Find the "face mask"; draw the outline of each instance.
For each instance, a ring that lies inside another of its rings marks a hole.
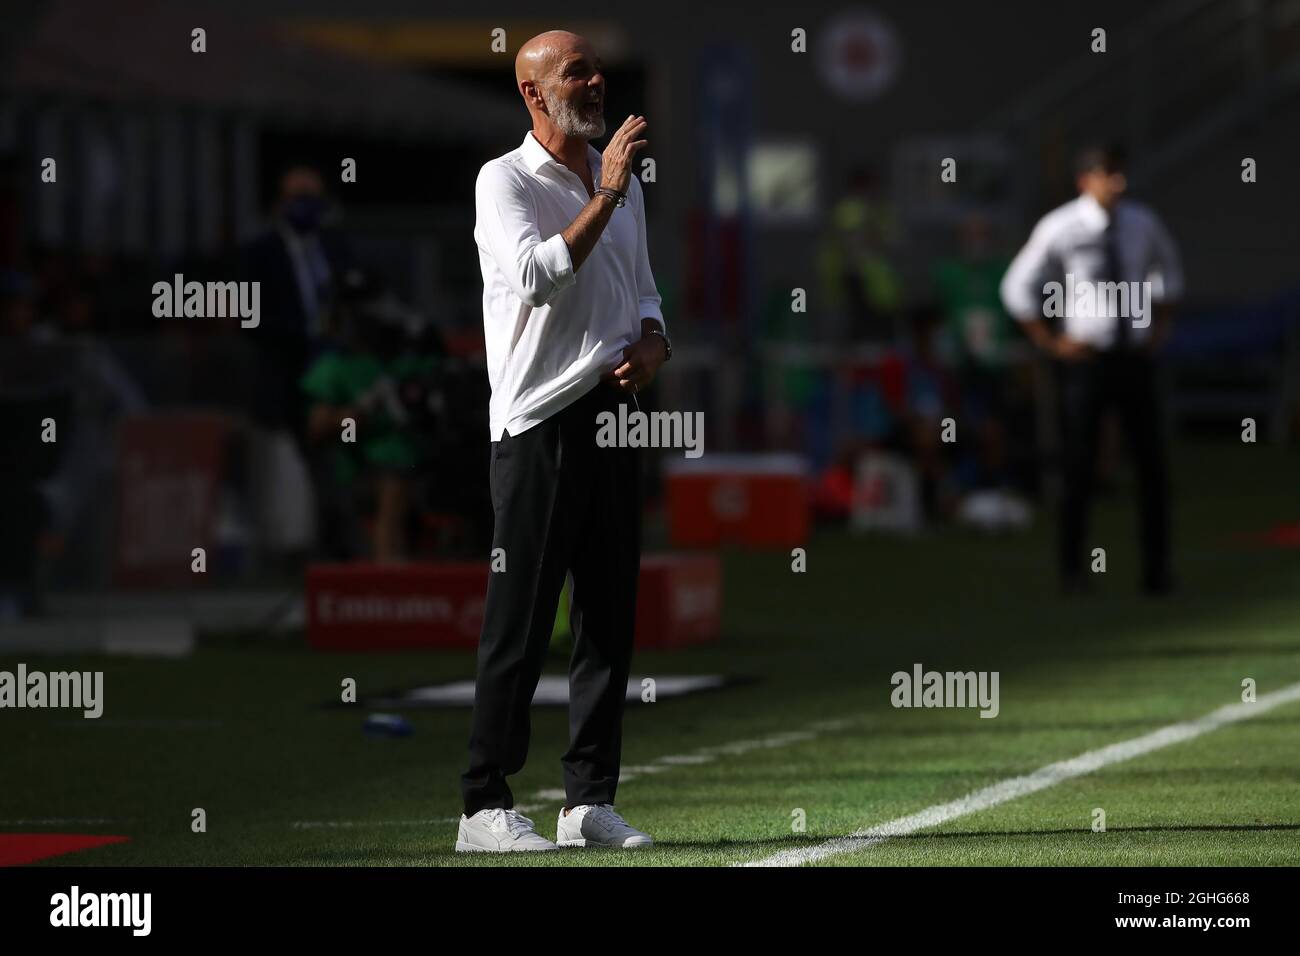
[[[297,196],[287,201],[284,207],[284,218],[298,232],[312,232],[318,230],[326,208],[325,200],[312,196]]]

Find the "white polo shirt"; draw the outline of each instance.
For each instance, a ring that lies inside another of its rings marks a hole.
[[[1026,244],[1012,262],[1001,283],[1001,296],[1007,311],[1021,322],[1043,317],[1043,295],[1046,281],[1062,282],[1065,275],[1072,275],[1075,282],[1088,281],[1151,282],[1151,303],[1177,300],[1183,293],[1183,274],[1176,246],[1154,212],[1140,203],[1122,199],[1115,208],[1119,277],[1107,277],[1106,230],[1112,215],[1090,195],[1084,194],[1046,214],[1036,226]],[[1063,315],[1064,331],[1070,337],[1099,348],[1108,348],[1114,343],[1119,317],[1112,303],[1099,296],[1093,302],[1094,308],[1071,308]],[[1131,326],[1132,341],[1140,342],[1150,333],[1149,322]]]
[[[641,338],[641,318],[653,318],[663,324],[659,295],[649,266],[642,190],[635,175],[630,178],[626,206],[615,208],[595,247],[576,273],[562,232],[591,199],[579,177],[554,159],[529,131],[520,147],[483,165],[476,180],[476,238],[484,284],[483,307],[487,364],[491,393],[489,416],[492,442],[525,431],[581,397],[597,384],[601,375],[621,365],[623,349]],[[600,184],[601,153],[587,146],[593,179]]]

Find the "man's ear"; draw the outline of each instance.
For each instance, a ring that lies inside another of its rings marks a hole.
[[[524,80],[520,85],[520,90],[528,106],[539,110],[545,113],[545,104],[540,92],[538,85],[535,80]]]

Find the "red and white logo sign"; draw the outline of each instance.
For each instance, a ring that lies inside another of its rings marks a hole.
[[[863,100],[877,97],[892,84],[900,68],[902,59],[901,45],[896,32],[888,22],[871,12],[861,11],[843,15],[830,23],[821,42],[814,45],[823,79],[834,92],[847,99]]]

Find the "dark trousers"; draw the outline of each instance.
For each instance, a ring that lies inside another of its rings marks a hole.
[[[573,580],[570,620],[574,641],[569,671],[569,748],[561,759],[568,806],[614,802],[620,767],[623,712],[632,650],[641,538],[640,459],[637,448],[597,447],[597,414],[636,400],[620,395],[611,385],[599,384],[585,396],[534,427],[493,444],[489,479],[495,518],[493,549],[504,548],[506,569],[490,574],[477,660],[477,678],[468,769],[461,778],[465,815],[487,808],[512,808],[513,796],[505,778],[523,768],[530,740],[529,710],[549,646],[560,592],[569,573]]]
[[[1087,540],[1090,509],[1094,491],[1101,422],[1108,409],[1117,412],[1137,474],[1143,586],[1149,590],[1162,590],[1170,584],[1169,495],[1164,433],[1155,362],[1149,354],[1136,351],[1105,351],[1077,363],[1062,363],[1059,369],[1064,452],[1064,489],[1060,525],[1060,570],[1066,584],[1081,582],[1086,571],[1091,550]]]

